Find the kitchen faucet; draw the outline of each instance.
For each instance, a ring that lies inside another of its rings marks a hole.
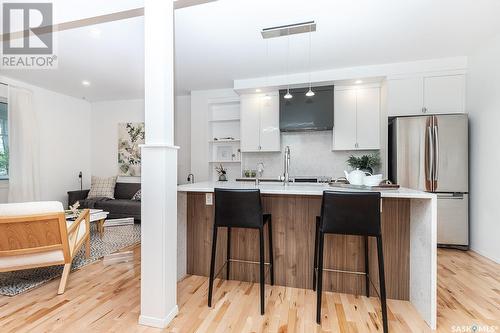
[[[289,175],[290,157],[290,147],[288,146],[287,145],[285,149],[284,162],[284,183],[286,186],[289,182]]]
[[[194,183],[194,174],[192,173],[190,173],[187,178],[187,181],[191,183]]]

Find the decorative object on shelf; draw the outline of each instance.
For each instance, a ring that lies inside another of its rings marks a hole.
[[[118,158],[119,176],[141,176],[141,151],[139,145],[144,144],[145,142],[145,128],[144,123],[120,123],[118,126]]]
[[[224,137],[220,138],[214,137],[214,141],[233,141],[236,139],[233,137]]]
[[[233,147],[231,146],[218,146],[217,149],[217,160],[222,161],[230,161],[234,159],[232,159],[233,151]]]
[[[227,175],[226,177],[227,171],[228,170],[224,168],[222,164],[218,164],[220,165],[215,168],[215,169],[219,176],[219,181],[227,181]]]
[[[352,155],[348,158],[347,163],[352,169],[359,169],[365,172],[373,173],[375,168],[377,168],[381,165],[381,161],[379,151],[369,155],[364,155],[360,157],[356,157]]]

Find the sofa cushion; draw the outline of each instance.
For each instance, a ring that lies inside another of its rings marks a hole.
[[[137,191],[141,189],[141,183],[116,183],[114,195],[115,199],[131,199]]]
[[[79,200],[78,201],[80,204],[79,208],[81,209],[85,208],[94,209],[96,204],[96,202],[102,201],[106,201],[113,200],[108,198],[98,197],[100,198],[94,198]]]
[[[106,197],[107,198],[114,199],[114,195],[116,182],[117,177],[100,178],[93,176],[91,178],[91,186],[90,191],[87,198]]]
[[[141,202],[137,201],[128,200],[122,199],[114,199],[116,200],[99,201],[95,203],[95,209],[101,209],[108,212],[113,213],[118,213],[121,215],[129,215],[132,217],[140,213],[141,207]]]
[[[142,192],[140,188],[134,195],[132,198],[132,200],[137,201],[141,201],[142,197]]]

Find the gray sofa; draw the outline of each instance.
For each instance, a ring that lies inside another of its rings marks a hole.
[[[141,187],[141,183],[116,183],[114,194],[115,199],[103,198],[94,198],[86,199],[90,190],[72,191],[68,191],[68,205],[72,205],[79,200],[81,208],[100,209],[109,212],[108,219],[128,218],[133,217],[135,223],[140,223],[141,219],[141,201],[130,200]]]

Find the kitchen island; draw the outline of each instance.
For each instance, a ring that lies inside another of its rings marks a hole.
[[[320,215],[321,197],[324,190],[341,191],[363,191],[330,186],[326,184],[299,184],[263,183],[256,185],[252,182],[202,182],[178,186],[178,266],[179,278],[187,274],[208,276],[212,240],[214,188],[226,188],[241,189],[260,188],[264,213],[272,213],[274,248],[275,284],[284,286],[308,289],[312,289],[312,277],[316,216]],[[436,321],[436,195],[429,193],[401,188],[388,190],[378,190],[382,198],[381,214],[387,297],[411,302],[431,328],[435,329]],[[329,235],[325,239],[324,268],[364,272],[364,243],[361,236]],[[259,252],[258,231],[236,228],[232,233],[231,255],[233,259],[258,261]],[[365,295],[364,276],[324,272],[323,290]],[[231,279],[254,282],[259,281],[258,265],[231,263]],[[375,243],[374,239],[369,242],[369,273],[373,284],[369,293],[374,296],[378,290],[378,269]],[[221,229],[217,246],[216,272],[220,270],[226,259],[226,233]],[[266,246],[266,262],[268,257]]]

